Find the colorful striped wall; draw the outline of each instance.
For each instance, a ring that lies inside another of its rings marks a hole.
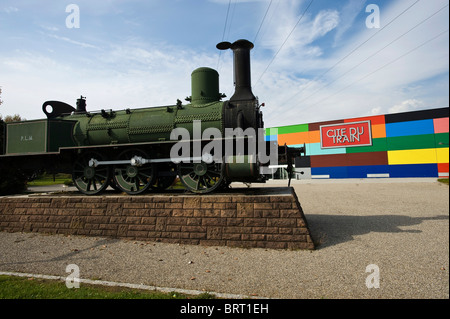
[[[300,178],[360,178],[383,177],[449,177],[449,107],[443,108],[347,119],[323,122],[276,127],[266,129],[266,140],[278,140],[278,145],[301,146],[306,145],[306,155],[296,162],[297,172],[302,172]],[[357,122],[370,120],[372,139],[372,146],[366,146],[330,148],[322,149],[319,129],[321,125]]]

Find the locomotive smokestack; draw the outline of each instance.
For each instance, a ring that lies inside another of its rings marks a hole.
[[[241,39],[242,40],[238,40],[231,44],[230,42],[222,42],[216,45],[217,49],[224,50],[229,49],[233,50],[234,62],[234,77],[235,91],[234,95],[230,99],[230,101],[249,100],[256,99],[252,92],[251,85],[250,51],[254,46],[250,41]]]
[[[75,113],[86,113],[86,97],[81,96],[80,97],[78,100],[77,98],[76,107],[77,105]]]

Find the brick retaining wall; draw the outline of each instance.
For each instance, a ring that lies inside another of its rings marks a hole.
[[[18,197],[0,197],[0,231],[17,232],[32,232],[125,238],[137,240],[166,242],[172,243],[243,247],[255,247],[281,249],[315,249],[302,209],[292,188],[262,188],[262,194],[258,196],[254,189],[250,195],[239,193],[208,195],[201,196],[189,194],[130,196],[115,195],[93,196],[61,196],[57,195]]]

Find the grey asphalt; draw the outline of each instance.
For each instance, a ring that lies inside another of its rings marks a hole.
[[[34,233],[12,233],[0,232],[0,271],[5,271],[66,276],[66,265],[77,264],[82,278],[232,294],[261,297],[294,299],[305,298],[424,298],[449,299],[449,187],[432,179],[369,179],[363,180],[293,180],[292,184],[302,206],[314,240],[318,245],[315,251],[255,249],[195,246],[75,236],[46,235]],[[271,181],[266,186],[286,186],[286,181]],[[375,283],[378,275],[379,288],[368,288],[366,281],[370,284]],[[241,184],[232,184],[233,187],[247,187]]]

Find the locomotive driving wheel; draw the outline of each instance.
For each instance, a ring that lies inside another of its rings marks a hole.
[[[190,191],[196,193],[207,193],[211,192],[220,187],[224,179],[224,165],[220,163],[207,163],[202,161],[199,163],[182,163],[178,164],[178,171],[180,179],[184,186]]]
[[[99,153],[95,152],[89,152],[84,154],[77,158],[73,166],[73,172],[72,177],[74,184],[79,191],[87,195],[95,195],[100,193],[107,188],[109,183],[110,177],[110,170],[108,166],[91,167],[88,162],[92,159],[102,160],[103,156]]]
[[[154,182],[154,172],[153,165],[149,164],[145,164],[140,166],[130,164],[116,164],[113,168],[113,179],[117,187],[122,191],[128,194],[133,195],[140,194],[148,190]],[[136,149],[131,149],[123,152],[119,155],[118,160],[130,160],[137,156],[145,159],[149,157],[144,151]]]

